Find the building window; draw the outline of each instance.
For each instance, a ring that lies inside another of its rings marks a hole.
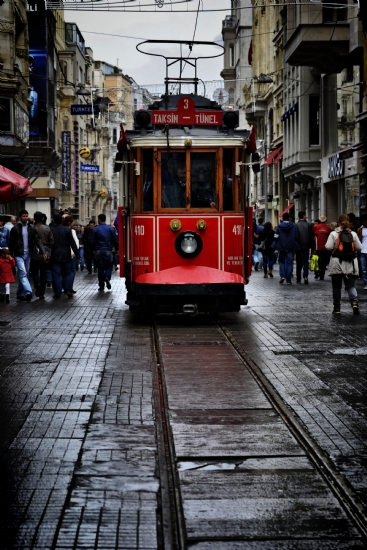
[[[11,113],[12,107],[10,98],[6,98],[0,97],[0,132],[12,132],[12,120]]]
[[[117,128],[113,128],[113,132],[112,139],[113,144],[116,144],[117,142]]]
[[[118,203],[117,194],[114,194],[113,199],[113,209],[116,210],[118,209]]]
[[[229,48],[229,61],[230,67],[234,67],[235,65],[234,45],[232,43]]]
[[[310,145],[320,145],[319,124],[319,103],[320,99],[319,96],[309,96],[309,141]]]
[[[228,91],[229,95],[228,104],[230,105],[234,105],[234,100],[235,102],[234,95],[234,89],[232,88],[231,87]]]
[[[323,2],[328,5],[323,6],[323,23],[347,22],[347,1],[348,0],[338,0],[339,7],[330,6],[329,0]],[[340,7],[344,4],[346,7]]]
[[[138,108],[138,103],[137,98],[134,98],[134,110],[137,110]]]

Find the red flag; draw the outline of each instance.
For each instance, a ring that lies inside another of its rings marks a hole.
[[[257,148],[256,143],[255,131],[254,126],[252,126],[249,137],[245,142],[247,151],[250,153],[255,153]]]
[[[120,136],[119,140],[117,144],[117,148],[120,153],[122,153],[127,149],[127,145],[128,141],[126,133],[122,124],[120,124]]]

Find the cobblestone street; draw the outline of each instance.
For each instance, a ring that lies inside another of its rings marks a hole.
[[[159,506],[159,480],[157,476],[156,445],[153,402],[152,347],[149,323],[131,317],[126,305],[123,281],[115,273],[111,291],[97,293],[97,276],[78,271],[73,299],[52,300],[52,289],[47,289],[46,301],[16,302],[13,284],[10,305],[0,304],[1,481],[1,515],[0,536],[4,550],[87,549],[156,549],[160,545]],[[280,286],[277,271],[273,279],[264,279],[261,272],[254,272],[247,290],[249,305],[238,314],[223,314],[221,320],[261,370],[317,443],[329,455],[366,507],[367,503],[367,295],[361,280],[357,281],[361,314],[355,317],[343,290],[342,316],[332,316],[331,280],[315,281],[311,275],[309,285]],[[192,318],[192,324],[206,325],[201,318]]]

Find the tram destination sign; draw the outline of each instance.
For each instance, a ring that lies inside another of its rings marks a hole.
[[[90,115],[95,114],[95,115],[99,113],[99,105],[97,104],[91,105],[93,104],[74,104],[70,106],[70,114],[73,115]]]
[[[189,126],[193,125],[218,126],[222,126],[222,111],[197,110],[189,112],[180,111],[156,110],[151,111],[153,125],[174,125]]]
[[[82,164],[81,162],[80,167],[80,171],[83,172],[99,173],[100,169],[100,165]]]
[[[183,96],[177,103],[177,110],[152,110],[151,113],[153,125],[172,125],[189,126],[193,125],[198,126],[202,125],[209,126],[222,126],[222,110],[203,110],[205,109],[196,110],[194,100],[189,96]]]

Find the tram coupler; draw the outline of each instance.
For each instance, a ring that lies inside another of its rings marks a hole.
[[[194,316],[198,314],[198,309],[197,304],[187,304],[183,305],[183,313],[185,314],[189,314],[192,316]]]

